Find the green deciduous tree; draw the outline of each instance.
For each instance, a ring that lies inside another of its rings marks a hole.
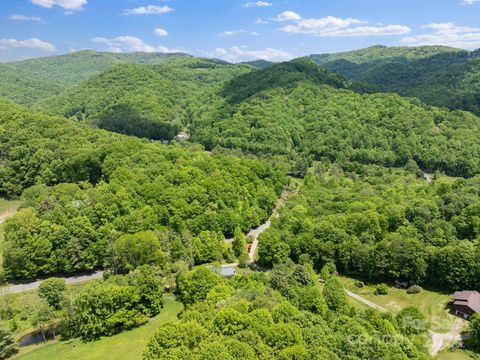
[[[65,298],[65,293],[67,289],[66,284],[64,279],[58,278],[50,278],[41,282],[40,287],[39,285],[38,292],[39,296],[43,299],[52,307],[57,310],[60,309],[62,302]]]

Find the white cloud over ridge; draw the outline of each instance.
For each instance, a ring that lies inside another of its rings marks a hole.
[[[48,42],[43,41],[37,38],[32,38],[24,40],[19,40],[12,38],[8,39],[0,39],[0,45],[5,48],[25,48],[45,51],[52,52],[56,51],[56,47],[52,44]]]
[[[177,49],[171,49],[167,47],[162,46],[158,46],[154,47],[144,42],[143,40],[136,37],[125,35],[127,36],[121,36],[114,38],[96,37],[92,39],[92,42],[107,45],[106,51],[118,53],[129,52],[157,52],[170,53],[181,52]]]
[[[276,20],[282,22],[291,22],[279,30],[287,33],[298,34],[304,34],[321,37],[364,37],[379,36],[402,35],[412,32],[409,27],[401,25],[382,25],[370,24],[366,21],[353,18],[346,18],[344,19],[332,16],[317,18],[303,19],[301,15],[292,11],[287,11],[276,16]]]
[[[282,61],[289,60],[296,57],[291,53],[273,48],[268,48],[260,50],[250,50],[245,46],[234,46],[227,49],[219,47],[215,49],[214,53],[207,53],[207,56],[212,57],[219,58],[226,61],[233,62],[238,62],[254,60],[260,59],[264,60],[275,61]]]
[[[153,5],[150,5],[146,6],[142,6],[135,8],[131,9],[127,9],[123,11],[123,15],[129,16],[134,15],[157,15],[169,13],[174,11],[174,9],[166,5],[162,6]]]
[[[452,22],[448,22],[444,23],[431,23],[423,27],[424,29],[428,29],[432,31],[431,33],[408,37],[402,39],[402,42],[409,45],[442,45],[472,50],[480,47],[480,28],[464,26],[459,26]]]
[[[77,10],[82,10],[84,5],[88,4],[88,0],[31,0],[32,3],[46,8],[51,8],[55,6],[58,6],[66,10],[74,11]]]

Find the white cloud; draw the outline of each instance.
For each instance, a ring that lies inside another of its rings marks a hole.
[[[57,6],[61,7],[66,10],[72,10],[70,11],[78,10],[82,10],[84,5],[88,4],[88,0],[31,0],[32,3],[46,8],[51,8],[55,6]]]
[[[227,37],[232,36],[233,36],[241,34],[249,34],[253,36],[258,36],[258,33],[256,32],[250,32],[244,29],[241,29],[237,30],[231,30],[225,31],[218,35]]]
[[[402,39],[402,42],[411,45],[443,45],[467,49],[475,49],[480,47],[480,28],[463,26],[459,26],[451,22],[445,23],[432,23],[424,26],[423,28],[432,30],[431,34],[423,34]]]
[[[48,42],[45,42],[36,38],[32,38],[24,40],[19,40],[11,38],[9,39],[0,39],[0,44],[5,48],[26,48],[39,50],[51,52],[56,51],[56,49],[54,45]]]
[[[154,34],[157,36],[162,37],[167,36],[169,35],[167,31],[163,29],[159,28],[157,28],[154,30]]]
[[[153,14],[156,15],[169,13],[174,11],[174,9],[166,5],[162,6],[153,5],[150,5],[146,6],[142,6],[137,8],[124,10],[123,15],[149,15]]]
[[[251,2],[243,4],[243,6],[248,8],[255,7],[268,7],[273,6],[273,3],[268,2],[264,1],[257,1],[255,2]]]
[[[368,25],[367,21],[351,18],[342,19],[337,17],[329,16],[322,18],[303,19],[299,14],[291,11],[287,11],[277,16],[276,21],[288,21],[292,23],[279,29],[287,33],[300,34],[307,34],[322,37],[360,37],[377,36],[400,35],[409,33],[411,30],[409,27],[401,25]]]
[[[480,0],[463,0],[462,3],[466,5],[473,5],[479,2],[480,2]]]
[[[237,62],[254,60],[259,59],[274,61],[283,61],[288,60],[294,58],[294,55],[290,53],[285,51],[272,48],[268,48],[261,50],[249,50],[244,46],[235,46],[227,49],[223,48],[216,48],[213,53],[207,53],[207,56],[219,58],[231,62]]]
[[[279,21],[288,21],[301,20],[302,18],[298,13],[291,11],[285,11],[277,16],[276,20]]]
[[[163,46],[159,46],[155,47],[145,43],[143,40],[132,36],[118,36],[120,37],[112,38],[96,37],[91,40],[95,43],[103,44],[107,45],[106,51],[121,53],[122,52],[163,52],[167,53],[180,52],[180,50],[175,49],[171,49]]]
[[[13,15],[9,16],[10,20],[17,21],[30,21],[35,22],[44,23],[44,21],[42,18],[35,16],[27,16],[20,14],[15,14]]]
[[[257,20],[256,18],[255,24],[260,25],[264,25],[268,24],[268,21],[258,18]]]

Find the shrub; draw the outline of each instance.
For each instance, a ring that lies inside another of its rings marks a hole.
[[[248,266],[250,259],[248,254],[244,253],[240,255],[239,260],[239,267],[242,268],[246,268]]]
[[[389,292],[389,288],[387,284],[381,284],[377,286],[374,293],[376,295],[387,295]]]
[[[420,293],[423,289],[419,286],[417,285],[413,285],[411,286],[407,289],[407,293],[410,294],[416,294]]]

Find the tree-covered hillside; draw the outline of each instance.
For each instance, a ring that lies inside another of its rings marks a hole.
[[[404,96],[417,97],[427,104],[454,109],[461,109],[480,114],[480,61],[478,57],[478,52],[471,52],[443,47],[424,47],[402,48],[373,47],[367,49],[346,53],[319,55],[313,55],[309,57],[319,64],[352,80],[371,85],[376,91],[385,92],[394,92]]]
[[[143,353],[143,360],[168,359],[251,360],[261,359],[298,360],[309,360],[412,359],[425,360],[429,358],[422,344],[425,340],[426,322],[421,315],[411,311],[397,315],[383,314],[369,310],[365,311],[357,310],[348,300],[341,285],[335,277],[329,280],[323,288],[318,283],[317,277],[308,262],[301,265],[294,265],[287,262],[273,269],[270,274],[256,272],[245,275],[237,275],[227,281],[206,269],[198,269],[184,273],[179,278],[179,292],[186,307],[180,319],[163,325],[152,335]]]
[[[69,54],[49,57],[31,59],[8,63],[12,66],[19,70],[26,70],[49,79],[54,82],[65,87],[70,87],[88,79],[93,76],[101,73],[116,65],[124,63],[139,64],[157,64],[172,56],[189,56],[180,54],[148,53],[117,53],[99,52],[88,50],[84,50]]]
[[[324,163],[310,169],[300,193],[291,199],[271,229],[260,238],[260,259],[265,265],[281,264],[289,257],[297,262],[307,255],[318,272],[329,263],[334,263],[340,272],[379,282],[388,282],[398,278],[409,283],[453,290],[480,289],[480,249],[478,245],[480,238],[480,175],[470,179],[451,179],[440,176],[432,183],[416,178],[415,174],[397,169],[387,169],[371,165],[359,167],[345,172],[337,166]]]
[[[221,95],[225,98],[205,99],[203,108],[199,109],[192,124],[192,140],[204,144],[208,150],[217,146],[242,150],[246,153],[282,157],[294,168],[301,169],[313,160],[325,159],[343,164],[351,163],[376,164],[387,166],[405,166],[414,161],[426,171],[440,170],[452,175],[471,176],[479,173],[480,139],[480,119],[466,112],[450,112],[426,106],[415,100],[408,100],[392,94],[363,94],[352,91],[356,86],[330,73],[319,70],[309,72],[298,66],[298,60],[288,64],[277,65],[241,76],[226,84]],[[315,65],[302,61],[310,69]]]
[[[26,69],[18,69],[13,66],[6,64],[0,64],[0,97],[2,97],[26,106],[31,106],[40,100],[48,98],[58,94],[63,88],[62,86],[52,81],[48,78]]]
[[[28,278],[43,274],[89,270],[120,261],[116,256],[119,248],[111,248],[118,240],[131,245],[131,240],[121,238],[125,234],[138,234],[132,243],[145,241],[146,250],[150,245],[144,231],[151,230],[163,239],[163,249],[175,260],[199,263],[216,260],[234,255],[232,250],[224,246],[223,239],[237,228],[245,230],[258,225],[267,218],[285,181],[281,173],[262,162],[221,155],[212,155],[202,151],[169,147],[86,127],[66,119],[50,117],[22,109],[7,102],[0,102],[0,196],[19,194],[24,189],[22,210],[6,222],[3,264],[7,276],[11,278]],[[126,252],[128,259],[135,249]]]
[[[394,62],[399,63],[411,60],[416,60],[433,56],[440,54],[461,52],[461,50],[444,46],[395,47],[390,47],[379,45],[363,49],[346,52],[333,53],[327,54],[319,54],[311,55],[308,57],[321,66],[338,61],[347,61],[354,64],[368,66],[372,66],[379,63],[389,63]]]
[[[2,76],[0,80],[0,96],[25,106],[30,106],[56,95],[63,91],[106,71],[119,64],[158,64],[172,57],[190,57],[185,54],[139,53],[129,53],[125,54],[107,53],[86,50],[64,55],[24,60],[0,65]]]
[[[47,101],[39,103],[36,107],[48,113],[78,120],[90,120],[102,128],[116,132],[158,140],[171,140],[190,120],[190,109],[195,108],[199,92],[203,93],[229,79],[250,70],[250,66],[237,66],[206,60],[184,57],[170,57],[159,65],[120,64]]]

